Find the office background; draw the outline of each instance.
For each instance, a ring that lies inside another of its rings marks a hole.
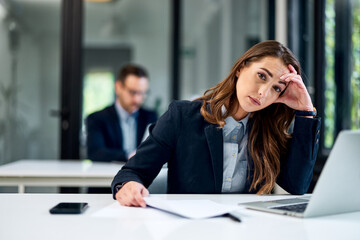
[[[172,99],[191,99],[200,95],[208,88],[225,78],[234,61],[247,49],[257,42],[269,39],[279,40],[292,49],[302,64],[304,79],[323,122],[320,150],[314,176],[314,184],[340,129],[360,129],[360,0],[129,0],[116,0],[105,2],[74,0],[0,0],[0,165],[20,159],[82,159],[87,158],[84,125],[84,118],[90,113],[100,109],[114,101],[113,83],[118,67],[130,61],[146,66],[150,74],[150,94],[144,104],[162,114]]]

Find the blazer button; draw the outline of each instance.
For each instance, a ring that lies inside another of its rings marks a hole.
[[[320,143],[319,142],[319,139],[316,139],[316,144]]]

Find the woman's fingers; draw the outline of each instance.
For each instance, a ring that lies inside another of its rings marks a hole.
[[[137,182],[131,181],[130,181],[123,186],[116,195],[116,199],[118,200],[121,205],[126,206],[142,207],[146,207],[146,201],[142,198],[149,195],[149,194],[148,190],[141,184]]]
[[[280,78],[281,80],[290,81],[292,79],[299,79],[302,83],[302,79],[300,75],[298,74],[297,73],[296,69],[290,64],[289,63],[288,67],[290,71],[290,73],[287,73],[281,76]]]
[[[142,190],[140,188],[139,191],[135,192],[133,198],[134,206],[137,206],[146,207],[146,203],[141,193]]]
[[[295,68],[290,64],[289,63],[288,67],[290,71],[291,72],[295,74],[297,74],[297,72]]]
[[[287,83],[294,82],[292,83],[296,84],[299,88],[304,89],[306,88],[303,82],[301,77],[298,75],[294,75],[296,76],[290,76],[284,80]]]
[[[287,85],[286,90],[283,95],[279,97],[276,101],[276,102],[281,103],[283,103],[292,108],[298,110],[309,109],[309,106],[313,106],[312,105],[311,99],[308,93],[305,85],[301,77],[297,72],[295,68],[291,65],[288,65],[288,69],[290,70],[290,73],[286,73],[279,78],[284,81]]]
[[[299,75],[292,73],[287,73],[289,74],[285,74],[279,78],[284,81],[285,81],[287,85],[292,82],[296,84],[296,85],[302,89],[306,89],[306,88],[300,75]]]
[[[147,189],[144,187],[143,186],[141,193],[143,197],[145,197],[149,196],[149,192],[148,189]]]

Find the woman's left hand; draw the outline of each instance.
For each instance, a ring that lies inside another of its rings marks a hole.
[[[287,83],[287,87],[283,95],[278,98],[275,102],[280,103],[284,103],[289,107],[296,110],[307,111],[313,111],[313,105],[309,94],[304,84],[300,75],[298,75],[296,69],[292,65],[288,65],[290,72],[281,76],[280,79]]]

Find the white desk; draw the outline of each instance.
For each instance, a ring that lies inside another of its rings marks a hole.
[[[124,164],[93,162],[89,160],[77,161],[44,160],[22,160],[0,166],[0,186],[18,186],[18,193],[25,193],[25,186],[69,186],[78,187],[82,186],[101,187],[109,187],[115,175],[121,168]],[[157,178],[153,183],[150,189],[164,189],[164,194],[166,191],[166,183],[167,169],[163,168]]]
[[[242,216],[242,222],[238,223],[223,217],[200,220],[190,220],[175,216],[170,220],[155,219],[140,213],[143,209],[136,208],[122,207],[123,214],[115,218],[101,218],[93,216],[94,213],[115,202],[110,195],[75,194],[0,194],[0,239],[5,240],[31,239],[42,240],[57,239],[61,240],[84,239],[88,240],[111,239],[141,240],[154,239],[184,240],[193,239],[219,240],[234,239],[257,239],[316,240],[323,239],[330,240],[335,239],[360,240],[360,212],[308,219],[301,219],[243,209],[240,212]],[[209,199],[220,203],[232,205],[242,202],[281,197],[277,196],[232,195],[157,195],[155,196],[171,199]],[[60,201],[83,201],[88,202],[90,207],[82,215],[50,215],[48,210]]]

